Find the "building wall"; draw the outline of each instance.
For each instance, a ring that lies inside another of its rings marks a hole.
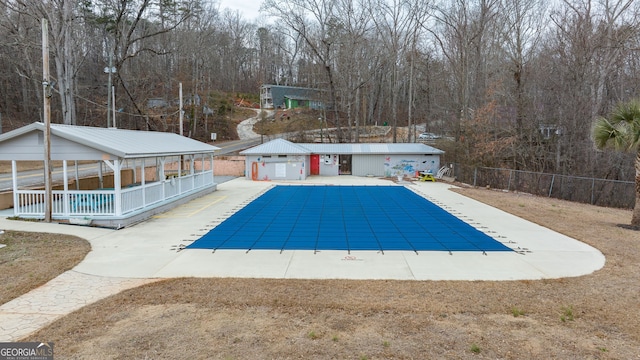
[[[308,107],[308,101],[295,99],[285,98],[286,107],[289,109],[293,109],[303,107]]]
[[[416,172],[423,171],[431,171],[434,175],[438,172],[440,165],[440,159],[439,155],[387,155],[384,160],[384,175],[389,177],[402,175],[403,176],[415,176]]]
[[[214,171],[214,175],[219,176],[245,176],[245,156],[217,156],[215,159]],[[198,168],[196,164],[196,168]]]
[[[278,155],[264,156],[247,155],[245,171],[247,179],[252,179],[264,181],[275,180],[305,180],[309,173],[308,167],[309,161],[309,156],[293,155],[286,155],[280,156]]]
[[[297,87],[273,85],[263,85],[261,88],[261,106],[264,108],[282,108],[288,106],[285,102],[285,96],[288,95],[302,97],[312,99],[318,99],[320,92],[315,89]],[[318,108],[319,104],[315,101],[312,108]],[[305,106],[309,106],[308,102]]]
[[[371,175],[380,177],[385,176],[385,155],[354,154],[352,160],[352,174],[356,176],[367,176]]]
[[[354,154],[352,160],[352,175],[357,176],[368,176],[391,177],[400,175],[411,177],[415,176],[418,171],[431,171],[435,176],[440,168],[440,155],[386,155]],[[310,156],[290,155],[283,157],[272,155],[270,157],[247,155],[245,163],[245,173],[247,179],[253,179],[253,162],[257,163],[257,175],[254,180],[303,180],[310,175]],[[338,176],[340,167],[338,154],[319,154],[319,176]]]
[[[426,163],[422,165],[423,169],[420,170],[431,171],[434,175],[437,174],[441,166],[440,161],[440,156],[438,155],[426,155],[422,157],[426,159]]]
[[[339,171],[340,167],[339,160],[338,162],[339,156],[336,154],[320,154],[320,164],[319,168],[320,170],[319,176],[335,176],[339,175]]]
[[[321,110],[325,109],[325,107],[324,102],[315,100],[310,100],[308,104],[308,106],[310,109],[317,110]]]
[[[307,108],[315,110],[321,110],[325,107],[322,102],[316,100],[306,99],[292,99],[285,97],[285,104],[286,108],[290,109],[301,108]]]
[[[261,88],[260,96],[261,108],[268,109],[272,109],[274,108],[273,99],[271,91],[271,86],[269,85],[263,85]]]

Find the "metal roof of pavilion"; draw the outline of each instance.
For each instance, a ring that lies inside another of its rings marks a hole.
[[[355,144],[349,143],[299,143],[295,144],[283,139],[276,139],[266,143],[241,152],[242,155],[260,155],[291,154],[307,155],[310,154],[379,154],[383,155],[402,154],[429,154],[431,155],[444,154],[444,151],[435,148],[421,143],[359,143]]]
[[[52,140],[56,137],[70,141],[123,159],[130,158],[172,156],[190,154],[205,154],[212,153],[219,148],[202,142],[172,133],[105,128],[56,124],[50,124]],[[45,124],[38,122],[20,128],[0,135],[0,150],[5,141],[16,138],[34,132],[45,132]]]

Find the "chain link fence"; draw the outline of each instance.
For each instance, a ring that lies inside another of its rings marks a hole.
[[[454,173],[457,180],[475,186],[496,188],[527,193],[600,206],[632,209],[635,204],[635,185],[633,181],[624,181],[544,173],[499,168],[477,167],[455,164]]]

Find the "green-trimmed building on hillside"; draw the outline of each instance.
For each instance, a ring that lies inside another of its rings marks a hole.
[[[260,93],[260,103],[262,109],[279,109],[308,108],[318,110],[324,108],[324,103],[322,100],[322,91],[317,89],[309,88],[274,85],[262,85]]]

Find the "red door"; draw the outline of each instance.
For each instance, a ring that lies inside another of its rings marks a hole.
[[[312,154],[310,157],[310,163],[311,161],[310,168],[310,175],[319,175],[319,162],[320,158],[319,154]]]

